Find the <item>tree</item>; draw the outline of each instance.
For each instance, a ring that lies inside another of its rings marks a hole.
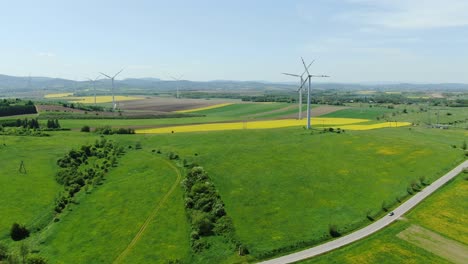
[[[466,141],[464,141],[461,147],[463,150],[467,150],[467,145]]]
[[[86,125],[81,128],[81,132],[90,132],[90,127]]]
[[[30,232],[29,231],[26,227],[21,225],[17,223],[14,223],[12,226],[10,234],[11,238],[15,241],[18,241],[23,239],[29,236]]]

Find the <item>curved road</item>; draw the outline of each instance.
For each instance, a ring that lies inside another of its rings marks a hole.
[[[465,161],[443,176],[413,196],[394,210],[394,215],[390,216],[388,215],[359,230],[337,239],[315,247],[305,250],[280,257],[262,262],[264,264],[276,264],[291,263],[310,258],[344,246],[352,243],[376,232],[395,221],[404,214],[406,213],[419,203],[457,175],[466,167],[468,168],[468,160]]]

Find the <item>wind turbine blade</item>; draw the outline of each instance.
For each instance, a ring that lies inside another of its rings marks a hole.
[[[113,78],[108,75],[101,72],[99,73],[105,76],[110,79],[111,79]]]
[[[96,81],[99,79],[100,75],[96,76],[97,77],[93,80]]]
[[[181,74],[178,79],[179,80],[181,80],[184,75],[185,74]]]
[[[315,58],[307,67],[307,69],[309,69],[311,65],[315,62]],[[304,71],[302,75],[301,73],[301,77],[305,76],[303,75],[308,71]]]
[[[296,74],[286,73],[282,73],[282,74],[296,77],[302,77]]]
[[[303,87],[307,82],[310,77],[310,75],[309,75],[303,80],[302,84],[301,84],[299,89],[302,89]]]
[[[120,71],[115,74],[112,78],[114,78],[121,73],[124,69],[121,69]]]
[[[305,69],[308,74],[309,76],[310,74],[308,70],[308,67],[307,67],[303,58],[301,57],[302,62]]]
[[[329,77],[331,76],[325,75],[311,75],[311,77]]]

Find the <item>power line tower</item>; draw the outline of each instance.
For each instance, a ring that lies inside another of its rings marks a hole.
[[[21,162],[19,169],[19,172],[22,174],[27,174],[26,168],[25,167],[24,162],[22,159]]]

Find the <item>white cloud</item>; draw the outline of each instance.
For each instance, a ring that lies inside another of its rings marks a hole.
[[[41,52],[37,53],[37,56],[42,57],[54,57],[56,56],[55,53],[49,52]]]
[[[453,27],[468,26],[468,1],[464,0],[371,0],[344,0],[347,2],[359,6],[357,11],[353,11],[339,14],[334,18],[343,20],[359,22],[372,26],[401,29],[421,29],[434,28]]]

